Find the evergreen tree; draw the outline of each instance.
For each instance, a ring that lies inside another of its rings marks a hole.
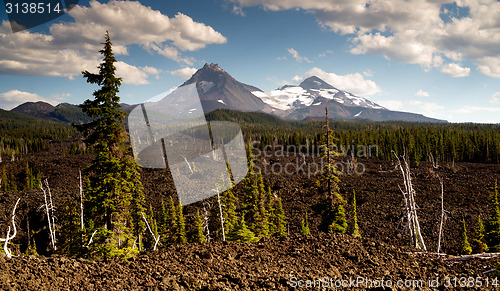
[[[498,193],[497,180],[495,183],[494,189],[489,198],[489,217],[486,221],[485,226],[485,238],[487,245],[491,251],[496,252],[500,251],[500,207],[498,199]]]
[[[479,215],[478,218],[477,226],[475,230],[475,237],[473,241],[474,243],[474,251],[477,253],[483,253],[488,251],[488,247],[486,243],[485,242],[485,230],[483,222],[481,218],[481,215]]]
[[[159,217],[159,224],[158,222],[159,229],[159,233],[161,237],[160,240],[167,246],[169,233],[168,228],[167,210],[164,201],[162,197],[161,201]]]
[[[226,234],[230,233],[231,231],[238,222],[237,212],[237,202],[238,200],[230,188],[221,194],[221,202],[223,206],[223,213],[225,233]]]
[[[169,235],[165,237],[167,244],[171,244],[176,243],[177,221],[178,223],[177,209],[174,203],[172,196],[170,196],[169,199],[166,214],[166,231]]]
[[[185,221],[183,213],[182,206],[180,201],[178,201],[177,210],[177,214],[176,212],[177,218],[176,223],[175,242],[179,244],[186,244],[187,242],[187,238],[185,226]]]
[[[361,235],[359,231],[359,229],[357,217],[356,198],[355,191],[353,191],[353,195],[351,203],[351,224],[349,230],[349,234],[353,235],[355,237],[361,237]]]
[[[277,198],[277,205],[275,209],[274,208],[273,222],[274,230],[271,234],[271,235],[280,236],[285,236],[287,235],[286,222],[286,217],[282,206],[282,202],[281,198]]]
[[[331,208],[333,208],[337,201],[343,204],[346,203],[342,196],[338,193],[338,185],[339,179],[336,175],[340,172],[335,167],[335,158],[339,154],[334,150],[335,146],[335,138],[333,134],[333,130],[330,129],[328,115],[328,110],[329,109],[325,108],[326,112],[325,125],[324,124],[325,131],[321,138],[319,143],[320,151],[319,157],[321,158],[322,167],[320,176],[316,183],[319,188],[322,184],[326,183],[327,193],[327,197],[330,201]]]
[[[228,236],[228,240],[232,241],[241,242],[255,242],[259,240],[259,238],[255,236],[255,235],[246,225],[246,224],[244,216],[243,214],[240,220],[229,234]]]
[[[269,223],[269,214],[266,209],[264,204],[262,203],[261,202],[258,212],[254,215],[255,219],[255,220],[253,228],[253,231],[257,237],[268,237],[270,236]]]
[[[467,238],[467,234],[465,221],[466,220],[462,219],[462,228],[460,246],[459,253],[463,255],[467,255],[472,253],[472,249],[469,243]]]
[[[204,230],[202,217],[201,216],[199,211],[198,209],[195,221],[195,227],[192,241],[196,243],[201,243],[206,242],[206,238],[204,234]]]
[[[311,234],[309,226],[308,218],[307,214],[307,210],[305,213],[305,217],[301,220],[301,234],[304,235],[309,235]]]
[[[333,212],[333,221],[329,226],[329,232],[332,233],[334,232],[345,233],[347,229],[347,222],[345,216],[345,212],[344,208],[342,204],[338,203],[335,207],[334,211]]]
[[[85,142],[88,147],[92,146],[96,155],[90,166],[84,169],[83,173],[86,177],[85,194],[86,229],[88,238],[96,230],[92,243],[89,247],[90,255],[109,257],[116,256],[126,258],[135,255],[137,251],[133,249],[134,241],[141,240],[144,224],[141,215],[144,210],[144,197],[139,168],[131,156],[131,150],[127,145],[128,136],[123,126],[125,113],[119,110],[120,106],[120,99],[117,95],[122,79],[115,76],[115,58],[112,51],[112,45],[108,31],[105,36],[104,48],[99,52],[104,56],[103,62],[98,66],[99,73],[95,74],[87,71],[82,72],[88,83],[95,84],[101,87],[93,93],[94,99],[85,101],[80,107],[94,121],[76,127],[85,137]]]
[[[9,180],[8,180],[5,166],[4,165],[2,172],[2,178],[0,188],[2,191],[6,191],[10,190],[9,187]]]

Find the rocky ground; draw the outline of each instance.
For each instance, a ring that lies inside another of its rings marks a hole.
[[[15,254],[20,254],[26,247],[28,223],[34,233],[38,251],[47,257],[18,257],[11,260],[0,259],[0,289],[25,290],[136,290],[180,290],[287,289],[300,280],[312,280],[326,277],[344,279],[361,277],[373,280],[391,279],[395,285],[397,280],[422,279],[427,284],[429,279],[439,278],[442,288],[444,278],[475,277],[492,280],[494,272],[485,273],[496,267],[497,259],[452,263],[442,258],[407,254],[416,251],[407,247],[408,241],[401,224],[403,200],[399,188],[402,184],[402,177],[395,163],[373,159],[356,161],[365,169],[362,174],[349,173],[346,169],[340,177],[339,192],[347,199],[356,191],[359,223],[363,238],[355,239],[347,235],[328,235],[321,231],[320,202],[324,194],[313,187],[315,178],[307,170],[303,171],[296,167],[304,161],[300,155],[277,156],[272,153],[270,157],[258,157],[257,166],[269,169],[263,173],[265,182],[282,200],[288,219],[289,238],[267,239],[254,244],[244,244],[215,242],[171,247],[126,261],[97,262],[80,259],[70,259],[48,252],[48,239],[42,212],[37,210],[44,202],[40,191],[35,190],[0,193],[0,220],[7,220],[17,197],[22,197],[17,214],[19,231],[14,243],[19,246]],[[428,250],[435,252],[441,211],[441,190],[438,176],[443,179],[446,215],[441,252],[456,256],[458,249],[459,223],[463,217],[469,226],[469,237],[473,238],[473,230],[478,216],[487,217],[487,199],[495,182],[500,176],[500,166],[496,165],[441,162],[438,168],[424,162],[411,167],[422,229]],[[68,142],[53,144],[51,150],[34,155],[28,155],[15,162],[3,162],[7,169],[21,176],[27,161],[34,170],[42,173],[49,180],[56,207],[69,199],[78,199],[78,170],[86,166],[92,157],[88,155],[68,155]],[[175,194],[169,171],[144,169],[142,177],[147,200],[155,206],[161,199]],[[298,237],[301,219],[306,210],[309,214],[313,236]],[[195,204],[185,207],[188,226],[193,220],[193,215],[199,205]],[[272,172],[269,167],[282,168],[289,164],[289,174]],[[307,165],[319,161],[313,157],[306,157]],[[0,225],[0,233],[5,233],[5,223]],[[241,193],[241,187],[237,186],[235,193]]]
[[[300,237],[294,236],[277,239],[268,239],[252,244],[221,242],[175,246],[156,252],[147,253],[131,260],[102,262],[79,259],[69,259],[61,256],[41,257],[24,257],[8,260],[0,259],[0,289],[5,290],[285,290],[314,283],[317,278],[322,286],[335,288],[335,284],[351,289],[396,290],[405,289],[414,289],[423,290],[450,287],[469,287],[466,289],[485,289],[487,283],[489,289],[494,289],[496,283],[492,272],[487,273],[500,259],[478,260],[456,263],[437,257],[409,254],[413,251],[408,248],[398,247],[370,239],[355,239],[347,235],[338,234],[334,235],[322,234],[315,236]]]

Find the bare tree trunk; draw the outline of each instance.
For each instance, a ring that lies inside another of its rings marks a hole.
[[[151,234],[155,242],[153,249],[155,252],[157,249],[157,245],[159,241],[160,237],[160,235],[159,234],[156,238],[144,214],[144,213],[141,212],[143,218],[147,226],[147,227]]]
[[[439,229],[438,241],[437,246],[437,253],[441,252],[440,251],[441,243],[442,231],[444,220],[445,213],[444,206],[444,188],[442,179],[440,177],[441,193],[441,219]]]
[[[80,203],[80,214],[81,230],[85,229],[84,228],[84,221],[83,204],[83,189],[81,172],[79,169],[79,185]]]
[[[42,191],[44,195],[45,204],[44,205],[46,210],[46,214],[48,223],[49,230],[51,241],[52,246],[54,250],[56,250],[55,239],[55,235],[52,223],[53,221],[51,218],[51,212],[49,209],[49,205],[47,199],[47,195],[46,191],[43,187],[42,183],[40,183],[40,188]]]
[[[13,232],[12,237],[10,234],[11,228],[9,225],[7,232],[5,240],[0,238],[0,241],[3,241],[4,243],[4,250],[5,254],[9,259],[12,258],[12,254],[8,246],[9,241],[13,239],[17,235],[17,231],[15,223],[15,212],[19,202],[21,198],[18,198],[13,209],[12,215],[11,218],[11,223],[13,228]]]
[[[205,234],[205,236],[207,240],[207,242],[209,242],[211,241],[209,225],[209,215],[208,210],[205,203],[203,205],[204,215],[203,222],[203,226]],[[209,206],[208,208],[210,208]],[[208,205],[208,202],[207,203]]]
[[[220,218],[221,224],[222,236],[224,242],[226,240],[225,237],[224,223],[224,219],[222,210],[222,206],[220,200],[220,195],[219,190],[218,188],[213,190],[217,192],[217,198],[219,209]]]
[[[407,222],[407,228],[410,236],[411,244],[415,246],[416,248],[426,250],[425,243],[422,236],[417,213],[418,206],[416,205],[415,198],[416,193],[412,186],[411,173],[408,161],[405,153],[402,158],[404,165],[402,163],[400,158],[394,153],[398,161],[398,165],[402,173],[403,178],[404,182],[405,190],[400,188],[404,198],[406,214]]]

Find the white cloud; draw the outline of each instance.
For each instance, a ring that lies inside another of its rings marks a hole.
[[[442,72],[452,77],[464,77],[469,76],[470,72],[470,68],[465,68],[455,63],[449,63],[451,64],[447,64],[442,67],[441,72]]]
[[[61,101],[63,101],[70,97],[72,97],[72,94],[68,92],[65,93],[53,94],[52,93],[51,98]]]
[[[429,93],[420,89],[421,90],[417,91],[414,95],[416,96],[423,97],[428,97],[430,96]]]
[[[195,68],[186,67],[184,68],[173,71],[170,72],[171,75],[187,80],[188,79],[195,73],[196,73],[197,69]]]
[[[403,109],[403,102],[399,100],[380,100],[376,101],[373,101],[380,105],[388,109],[398,111]]]
[[[287,50],[296,61],[301,63],[304,62],[310,63],[313,62],[308,59],[308,58],[300,56],[298,52],[295,49],[291,48]]]
[[[478,112],[488,112],[493,113],[500,112],[500,107],[489,107],[471,106],[465,106],[453,112],[455,112],[461,114],[468,114]]]
[[[59,76],[73,78],[78,75],[84,69],[91,70],[96,67],[100,60],[99,50],[106,30],[110,32],[114,52],[118,55],[128,53],[127,46],[135,44],[151,52],[157,53],[181,63],[192,64],[193,59],[182,56],[180,51],[192,51],[201,49],[210,44],[221,44],[227,41],[225,37],[211,27],[195,21],[188,16],[180,13],[171,18],[156,10],[135,1],[111,1],[107,3],[100,3],[92,0],[89,7],[78,5],[69,11],[69,16],[73,18],[72,22],[55,23],[50,26],[50,34],[34,33],[27,31],[12,33],[10,26],[7,21],[3,21],[0,30],[0,74],[34,75],[43,76]],[[134,84],[144,84],[148,74],[157,75],[146,69],[136,68],[129,64],[125,71],[127,82]]]
[[[415,109],[411,109],[410,111],[420,113],[426,116],[432,117],[443,116],[443,114],[441,114],[441,110],[445,107],[438,104],[439,103],[431,102],[425,102],[417,100],[411,100],[407,103]]]
[[[138,85],[147,84],[149,83],[147,79],[148,75],[149,74],[139,68],[136,67],[128,64],[124,62],[119,61],[115,63],[116,69],[116,75],[123,78],[123,83],[128,84]]]
[[[494,93],[491,97],[489,101],[492,103],[500,103],[500,92],[495,92],[497,93]]]
[[[340,34],[351,34],[352,45],[350,52],[354,54],[370,54],[383,56],[388,59],[422,66],[425,71],[435,67],[452,76],[467,76],[469,68],[461,68],[456,62],[467,60],[474,64],[479,72],[486,75],[500,78],[500,20],[500,2],[495,0],[462,0],[458,1],[444,0],[341,0],[334,1],[313,0],[230,0],[239,7],[261,6],[269,10],[301,9],[314,14],[321,26]],[[453,9],[446,9],[445,5],[456,5]],[[460,15],[456,12],[459,8],[463,8]]]
[[[374,81],[368,80],[365,79],[362,74],[358,73],[349,74],[345,75],[338,75],[334,73],[330,73],[326,72],[319,68],[315,67],[308,71],[302,76],[294,76],[293,81],[298,83],[308,77],[312,76],[316,76],[335,87],[361,96],[367,96],[376,94],[382,91]]]
[[[477,66],[478,71],[485,75],[492,77],[500,78],[500,58],[490,57],[483,57],[485,58],[480,58],[478,61],[478,68]]]
[[[363,74],[365,77],[373,77],[374,73],[369,69],[368,69],[364,71]]]
[[[319,58],[326,57],[328,53],[329,54],[333,54],[335,53],[331,50],[327,50],[323,52],[318,55]]]
[[[44,98],[36,94],[17,90],[11,90],[7,92],[0,93],[0,108],[7,110],[11,110],[20,104],[27,102],[32,102],[43,101],[49,103],[53,105],[57,105],[59,103],[53,100]]]

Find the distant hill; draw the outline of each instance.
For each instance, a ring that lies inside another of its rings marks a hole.
[[[68,123],[80,124],[89,122],[92,120],[87,114],[83,113],[80,107],[76,105],[74,105],[67,103],[62,103],[57,105],[51,113],[51,117],[55,118],[60,121]]]
[[[56,108],[52,105],[42,101],[37,102],[27,102],[20,105],[11,110],[11,112],[21,113],[33,117],[47,120],[56,121],[60,121],[50,115]]]

